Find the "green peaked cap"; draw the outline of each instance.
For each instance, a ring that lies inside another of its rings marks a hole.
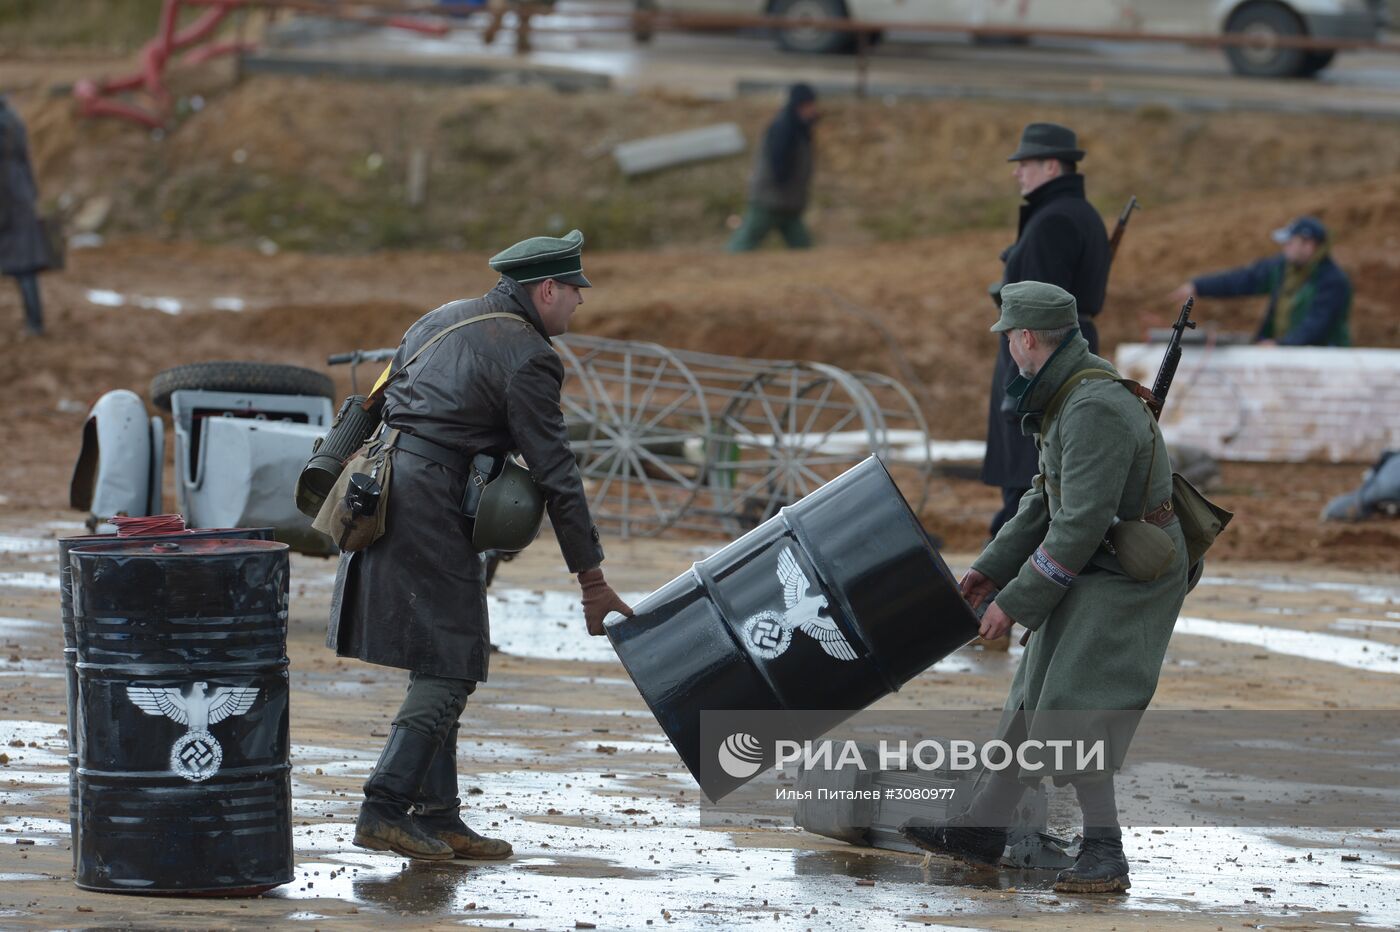
[[[540,236],[527,239],[509,247],[492,257],[488,264],[494,270],[522,284],[527,284],[552,278],[558,281],[582,287],[591,287],[591,282],[583,275],[581,254],[585,236],[576,229],[559,238]]]
[[[995,333],[1015,329],[1050,331],[1076,324],[1078,319],[1076,302],[1073,296],[1059,286],[1040,282],[1024,281],[1003,285],[1000,290],[1001,304],[1000,318],[989,329]]]

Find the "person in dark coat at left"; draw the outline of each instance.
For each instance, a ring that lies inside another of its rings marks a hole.
[[[409,670],[409,687],[378,762],[365,784],[354,844],[420,859],[501,859],[513,853],[507,841],[480,836],[461,820],[456,759],[459,720],[470,694],[486,679],[490,644],[483,565],[461,506],[473,456],[520,452],[545,503],[563,558],[580,583],[587,632],[601,636],[608,612],[633,613],[606,582],[601,565],[604,556],[568,439],[560,403],[564,369],[550,339],[564,333],[589,284],[581,265],[582,234],[576,230],[562,238],[534,237],[497,254],[489,263],[502,277],[483,297],[451,302],[425,315],[408,330],[390,366],[382,416],[393,467],[385,494],[387,512],[383,536],[362,550],[343,554],[338,568],[327,641],[338,655]],[[441,332],[462,325],[418,354]]]
[[[1025,281],[1037,281],[1060,286],[1076,299],[1080,331],[1093,354],[1098,352],[1098,333],[1093,321],[1103,308],[1110,263],[1109,239],[1102,218],[1086,198],[1084,177],[1077,169],[1086,154],[1072,129],[1053,123],[1031,123],[1024,129],[1019,147],[1009,158],[1024,201],[1020,211],[1017,241],[1002,253],[1004,268],[1001,282],[992,288],[994,298],[1002,285]],[[1036,472],[1037,450],[1030,436],[1023,435],[1014,402],[1008,403],[1004,388],[1020,374],[1010,354],[1007,338],[1002,335],[989,398],[987,448],[981,476],[983,483],[1002,489],[1003,506],[990,523],[989,533],[993,537],[1015,513]]]
[[[16,279],[24,309],[26,331],[34,335],[43,334],[43,314],[38,275],[52,266],[52,259],[37,211],[37,190],[30,162],[26,130],[19,116],[8,104],[4,96],[0,94],[0,273]]]

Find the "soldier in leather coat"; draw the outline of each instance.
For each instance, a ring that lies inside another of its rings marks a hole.
[[[508,842],[480,837],[460,820],[456,765],[457,724],[468,697],[487,676],[490,644],[483,566],[460,508],[472,456],[485,452],[521,452],[543,496],[563,557],[580,582],[588,633],[601,636],[608,611],[632,612],[606,583],[600,565],[604,556],[568,442],[559,399],[565,371],[549,339],[564,333],[588,283],[581,266],[582,234],[575,230],[563,238],[536,237],[505,250],[490,261],[502,278],[483,297],[451,302],[425,315],[407,331],[390,368],[395,372],[442,329],[487,314],[503,315],[465,325],[431,346],[393,379],[384,396],[384,429],[398,429],[384,535],[366,549],[341,555],[327,641],[340,655],[410,670],[410,685],[382,755],[368,781],[355,835],[356,845],[422,859],[504,858],[512,852]]]

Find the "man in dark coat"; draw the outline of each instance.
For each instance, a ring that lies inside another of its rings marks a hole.
[[[559,400],[565,372],[549,338],[564,333],[588,283],[581,266],[582,233],[574,231],[562,238],[535,237],[507,249],[490,260],[502,278],[484,297],[451,302],[425,315],[407,331],[391,365],[383,410],[384,432],[395,431],[384,535],[364,550],[341,555],[327,641],[340,655],[410,670],[408,694],[394,720],[386,747],[365,785],[354,844],[423,859],[499,859],[512,853],[508,842],[478,836],[460,818],[456,764],[458,721],[469,695],[486,679],[490,646],[483,566],[461,510],[469,463],[475,454],[520,451],[543,497],[566,564],[579,578],[588,633],[603,635],[603,618],[611,611],[632,612],[603,580],[603,554],[568,440]],[[485,314],[505,315],[464,325],[407,362],[443,329]]]
[[[777,228],[789,248],[810,248],[813,240],[801,216],[807,207],[814,164],[812,128],[819,116],[814,89],[801,82],[790,88],[788,102],[767,128],[751,175],[749,203],[742,224],[728,243],[729,252],[746,252],[758,248],[771,230]]]
[[[0,273],[16,278],[24,308],[26,330],[35,336],[43,332],[42,306],[37,275],[51,266],[52,260],[36,210],[37,193],[29,158],[26,132],[23,123],[0,95]]]
[[[1003,252],[1004,270],[1000,285],[1029,280],[1057,284],[1076,298],[1080,328],[1093,353],[1098,349],[1097,331],[1092,320],[1102,310],[1110,264],[1109,241],[1103,220],[1086,199],[1084,178],[1076,169],[1085,154],[1071,129],[1051,123],[1032,123],[1024,129],[1019,149],[1009,157],[1025,203],[1021,206],[1017,241]],[[1014,406],[1006,403],[1005,388],[1018,374],[1003,334],[993,377],[988,412],[987,448],[981,476],[983,483],[1002,488],[1003,506],[990,525],[992,537],[1013,514],[1036,472],[1036,449],[1030,437],[1022,434]]]
[[[1332,258],[1327,228],[1315,217],[1303,216],[1272,234],[1282,248],[1280,253],[1239,268],[1199,277],[1179,287],[1171,296],[1180,303],[1191,297],[1229,297],[1269,295],[1269,303],[1254,340],[1262,345],[1316,346],[1350,346],[1349,315],[1353,294],[1349,279]]]

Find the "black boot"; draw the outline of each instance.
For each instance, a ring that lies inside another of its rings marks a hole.
[[[900,830],[902,836],[918,847],[931,853],[954,857],[977,866],[997,866],[1000,862],[1008,841],[1008,833],[1006,829],[969,824],[966,814],[961,814],[940,825],[926,826],[903,825]]]
[[[456,749],[459,726],[454,723],[445,741],[430,764],[414,809],[413,821],[421,832],[448,845],[458,858],[478,860],[498,860],[508,858],[514,851],[507,841],[482,836],[466,825],[460,817],[460,799],[457,795]]]
[[[431,737],[407,728],[393,725],[388,741],[374,770],[364,785],[365,800],[359,813],[353,844],[372,850],[388,850],[407,857],[429,860],[448,860],[454,857],[452,846],[425,833],[414,821],[409,811],[415,801],[429,766],[440,747]]]
[[[1072,893],[1107,893],[1127,891],[1130,887],[1128,862],[1125,856],[1119,829],[1087,829],[1079,854],[1073,866],[1058,875],[1054,887],[1055,892]]]
[[[18,276],[17,280],[24,307],[26,328],[29,333],[36,336],[43,334],[43,319],[42,302],[38,284],[38,275],[32,273]]]

